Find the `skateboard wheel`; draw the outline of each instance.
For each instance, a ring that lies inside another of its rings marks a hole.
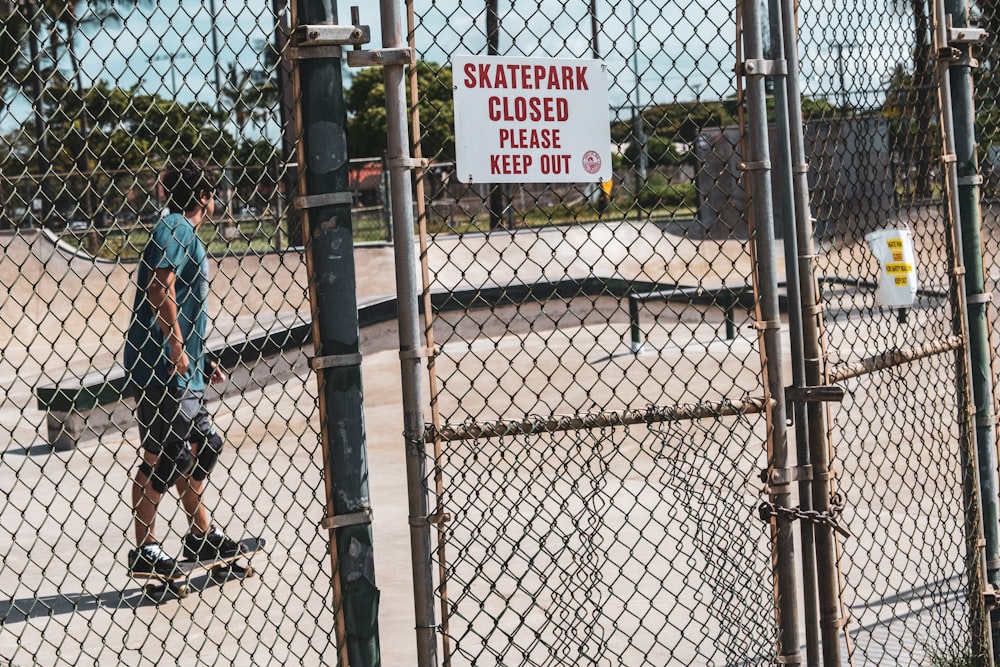
[[[255,572],[252,566],[248,565],[245,569],[243,576],[246,577],[251,577],[255,576]]]
[[[175,593],[178,598],[186,598],[189,594],[189,589],[187,584],[175,584],[173,588]]]

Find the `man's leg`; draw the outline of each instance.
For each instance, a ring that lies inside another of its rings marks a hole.
[[[155,535],[155,523],[158,506],[163,494],[154,489],[149,476],[143,471],[147,468],[154,469],[158,461],[159,455],[143,450],[143,461],[147,465],[136,472],[132,490],[132,499],[136,545],[140,547],[146,544],[157,542]]]
[[[189,517],[191,528],[190,533],[196,536],[204,536],[211,528],[211,518],[202,500],[205,483],[205,479],[197,480],[188,473],[177,480],[176,485],[182,505]],[[192,454],[196,461],[198,457],[198,444],[192,444]]]

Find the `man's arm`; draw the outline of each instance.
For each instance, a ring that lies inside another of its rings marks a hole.
[[[171,362],[173,363],[175,373],[182,375],[187,373],[190,362],[183,345],[183,340],[178,319],[178,310],[175,285],[176,275],[172,269],[157,268],[154,273],[147,290],[147,297],[156,315],[157,322],[169,345]]]

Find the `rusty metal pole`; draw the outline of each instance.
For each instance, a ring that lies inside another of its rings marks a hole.
[[[750,196],[756,272],[755,281],[758,300],[758,321],[754,324],[759,332],[764,374],[769,403],[767,415],[768,435],[767,487],[771,514],[773,561],[778,632],[778,663],[800,665],[798,600],[791,493],[794,471],[789,465],[786,421],[787,417],[783,377],[782,350],[773,210],[773,196],[770,179],[771,168],[764,77],[780,68],[779,61],[765,59],[762,42],[763,28],[760,3],[756,0],[745,0],[741,4],[742,17],[743,59],[739,66],[746,78],[746,101],[748,120],[744,129],[746,136],[745,160],[742,164]]]

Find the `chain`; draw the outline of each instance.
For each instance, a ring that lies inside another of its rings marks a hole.
[[[825,526],[834,530],[845,537],[850,537],[849,531],[840,523],[839,518],[843,509],[843,497],[838,493],[831,498],[830,510],[823,512],[816,510],[804,510],[798,507],[791,508],[777,507],[770,501],[762,501],[758,507],[759,515],[763,521],[768,521],[773,518],[784,517],[791,521],[802,520]]]

